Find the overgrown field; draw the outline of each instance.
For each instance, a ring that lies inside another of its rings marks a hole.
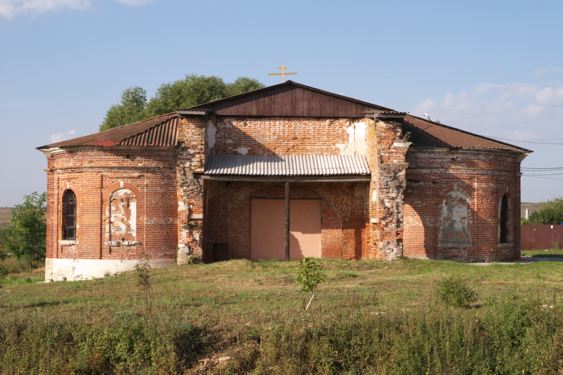
[[[563,264],[540,262],[534,264],[477,266],[446,261],[419,261],[402,259],[394,262],[320,260],[328,277],[306,312],[303,307],[309,298],[299,292],[295,283],[297,262],[253,262],[240,260],[210,264],[186,265],[152,271],[152,309],[148,311],[146,291],[136,286],[136,275],[131,273],[90,281],[38,284],[3,280],[0,292],[0,365],[4,374],[96,374],[119,373],[151,374],[181,373],[332,374],[558,374],[563,368]],[[477,300],[464,307],[455,307],[443,302],[438,291],[440,282],[452,276],[464,278],[477,294]]]

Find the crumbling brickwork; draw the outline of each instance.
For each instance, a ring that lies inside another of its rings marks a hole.
[[[215,181],[202,179],[206,157],[213,154],[248,155],[361,155],[366,157],[371,173],[370,182],[291,182],[291,199],[308,198],[321,200],[321,256],[339,259],[394,259],[399,256],[422,258],[476,260],[519,259],[520,163],[524,154],[512,151],[420,147],[408,141],[401,118],[342,118],[211,116],[194,114],[179,116],[177,123],[177,144],[168,147],[150,146],[92,146],[70,147],[48,152],[47,185],[48,198],[47,217],[47,278],[67,277],[84,279],[86,267],[99,267],[96,271],[131,269],[144,252],[161,265],[186,262],[190,256],[202,257],[203,261],[213,261],[214,245],[227,244],[230,258],[250,258],[250,202],[252,198],[284,198],[284,187],[282,181]],[[72,190],[76,196],[77,206],[76,239],[62,239],[62,197],[66,190]],[[500,243],[500,203],[505,195],[509,198],[507,243]],[[92,261],[86,265],[78,266],[77,260]]]

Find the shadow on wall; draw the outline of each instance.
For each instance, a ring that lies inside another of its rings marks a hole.
[[[498,260],[515,259],[514,203],[506,187],[512,186],[513,180],[484,176],[479,177],[479,186],[493,186],[492,191],[475,191],[474,184],[449,175],[446,181],[438,176],[433,176],[432,180],[420,181],[415,179],[417,175],[407,170],[407,188],[405,194],[404,255],[412,258],[453,259],[467,261]],[[502,199],[505,193],[508,197],[509,204],[507,219],[501,222],[501,214],[500,210]],[[501,228],[504,224],[507,237],[507,244],[499,244]],[[478,192],[478,211],[475,210],[476,198]]]
[[[301,183],[292,185],[291,195],[292,201],[302,199],[318,199],[321,204],[321,244],[322,256],[339,259],[361,258],[364,247],[363,235],[366,228],[365,207],[366,203],[365,196],[357,196],[355,190],[350,183]],[[214,222],[207,232],[209,241],[207,247],[207,251],[212,251],[213,243],[228,243],[230,256],[234,258],[250,258],[251,236],[251,199],[278,199],[283,210],[284,204],[284,185],[279,183],[251,182],[231,182],[221,184],[221,188],[216,186],[209,190],[211,198],[208,203],[208,217]],[[307,235],[308,230],[304,230],[302,235]]]

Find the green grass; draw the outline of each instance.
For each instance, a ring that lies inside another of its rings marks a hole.
[[[534,257],[555,258],[563,258],[563,250],[552,249],[549,249],[545,250],[522,250],[521,253],[522,256],[530,257]]]
[[[562,298],[563,264],[544,262],[528,264],[478,266],[456,262],[402,259],[394,262],[320,260],[328,281],[320,285],[310,309],[303,312],[303,304],[309,299],[298,291],[295,281],[297,262],[252,262],[244,260],[171,267],[152,271],[153,310],[147,311],[146,292],[137,287],[134,272],[89,281],[59,282],[45,284],[25,283],[26,273],[18,275],[20,282],[0,280],[0,366],[3,373],[72,373],[259,373],[278,374],[345,373],[351,374],[380,373],[556,373],[563,359],[560,346],[563,341],[563,302]],[[477,300],[465,308],[452,307],[442,302],[437,293],[440,281],[449,275],[462,276],[477,294]]]

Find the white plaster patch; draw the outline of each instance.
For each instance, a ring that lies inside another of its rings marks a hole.
[[[234,142],[230,139],[229,139],[225,142],[228,144],[230,144]]]
[[[188,209],[188,203],[187,205],[185,201],[179,201],[178,208],[179,211],[184,211]]]
[[[138,263],[138,260],[93,259],[71,259],[47,258],[45,264],[45,280],[60,281],[66,280],[71,281],[98,278],[102,278],[107,273],[114,274],[133,270]],[[173,266],[175,262],[174,259],[157,259],[155,260],[150,260],[151,267],[157,268]]]
[[[377,190],[373,190],[372,195],[372,201],[373,203],[377,202]]]
[[[236,151],[241,154],[244,155],[246,155],[248,151],[248,148],[244,147],[239,147]]]
[[[365,146],[366,124],[365,122],[360,122],[356,123],[352,123],[347,126],[346,131],[348,134],[348,144],[337,144],[336,146],[340,151],[341,155],[365,155]]]
[[[136,201],[133,192],[128,189],[119,189],[111,194],[111,210],[110,221],[112,238],[109,239],[113,241],[113,235],[123,236],[124,235],[130,235],[136,238]]]
[[[207,138],[208,145],[209,149],[212,149],[213,148],[216,141],[216,135],[217,129],[214,125],[212,121],[208,121]]]

